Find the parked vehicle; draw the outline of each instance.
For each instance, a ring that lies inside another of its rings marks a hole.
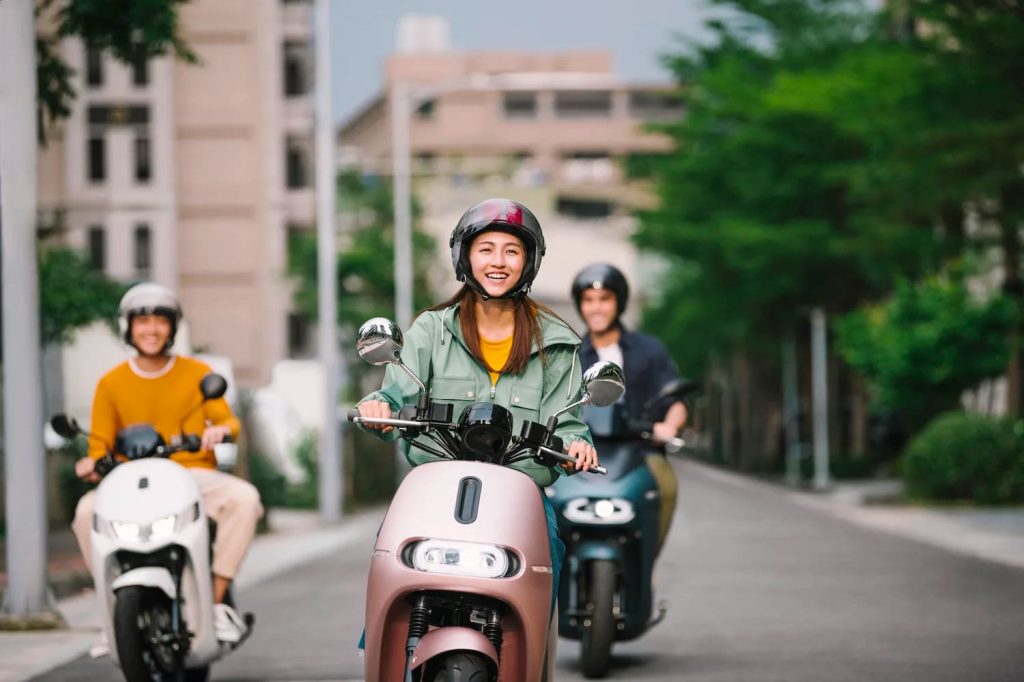
[[[184,433],[168,445],[151,424],[136,424],[118,431],[114,445],[104,443],[108,454],[96,462],[96,472],[103,477],[97,489],[91,536],[91,567],[105,635],[112,644],[110,653],[129,682],[172,680],[203,681],[209,678],[210,664],[243,643],[251,632],[254,620],[251,614],[245,614],[247,630],[240,641],[231,646],[218,642],[215,634],[211,563],[215,524],[207,518],[198,486],[186,468],[167,458],[175,452],[200,450],[200,436]],[[203,402],[224,396],[227,382],[218,374],[207,374],[200,384]],[[50,420],[54,430],[65,439],[87,434],[69,417],[59,413]]]
[[[586,407],[583,414],[608,473],[600,478],[586,473],[559,480],[547,490],[558,514],[561,538],[566,545],[566,556],[560,581],[558,607],[559,636],[581,642],[580,667],[585,677],[598,678],[607,675],[613,642],[634,640],[665,618],[666,604],[653,605],[652,573],[658,550],[661,498],[646,459],[662,447],[675,452],[683,447],[682,439],[659,445],[652,441],[653,424],[629,419],[624,402],[611,405]],[[693,384],[674,382],[661,390],[655,400],[678,400]]]
[[[406,371],[420,387],[417,405],[404,407],[394,419],[368,419],[351,410],[350,422],[394,425],[406,439],[427,436],[436,447],[428,446],[440,460],[419,465],[407,475],[395,495],[375,543],[369,572],[366,603],[365,678],[369,682],[417,681],[435,682],[551,679],[555,639],[552,625],[552,564],[542,491],[530,477],[507,466],[530,456],[550,465],[570,458],[553,432],[558,422],[557,413],[545,424],[524,422],[519,436],[512,435],[512,414],[500,405],[483,401],[468,405],[454,421],[453,405],[430,400],[423,382],[401,362],[402,333],[394,323],[377,317],[361,327],[357,347],[360,357],[374,365],[394,363]],[[609,404],[624,390],[621,370],[612,363],[599,363],[584,374],[585,396],[582,403]]]

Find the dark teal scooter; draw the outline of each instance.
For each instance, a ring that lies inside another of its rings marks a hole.
[[[607,671],[613,642],[634,640],[663,619],[667,610],[663,603],[654,609],[651,577],[658,549],[660,499],[657,485],[645,461],[648,455],[657,454],[659,446],[650,441],[651,424],[631,422],[622,403],[604,408],[585,407],[583,417],[590,427],[601,463],[607,470],[607,476],[584,473],[562,478],[546,490],[558,515],[561,537],[567,548],[559,585],[558,612],[559,636],[581,642],[581,670],[586,678],[603,677]],[[657,402],[680,399],[693,385],[677,381],[658,392]],[[667,447],[681,449],[683,440],[677,439]]]

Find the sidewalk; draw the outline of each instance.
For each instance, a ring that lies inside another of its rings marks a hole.
[[[981,507],[924,506],[902,502],[902,482],[895,480],[846,482],[837,480],[827,492],[798,490],[751,478],[692,460],[686,460],[719,479],[736,485],[775,490],[798,504],[816,509],[853,523],[939,547],[946,550],[1017,568],[1024,568],[1024,507],[985,508]]]
[[[320,524],[315,512],[279,509],[269,511],[271,532],[255,538],[236,583],[237,587],[242,590],[298,565],[326,555],[365,537],[371,537],[382,519],[383,508],[359,513],[347,518],[340,524],[327,526]],[[95,594],[89,589],[58,600],[58,607],[69,627],[65,630],[29,632],[0,632],[0,682],[20,682],[65,664],[86,653],[98,638],[99,624],[94,604]],[[72,554],[66,545],[66,539],[58,532],[51,540],[50,569],[66,576],[81,576],[84,566],[71,537]]]

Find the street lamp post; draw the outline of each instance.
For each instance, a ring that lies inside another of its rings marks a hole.
[[[337,254],[335,232],[335,170],[332,135],[333,124],[330,82],[330,0],[316,0],[315,11],[316,88],[315,95],[315,123],[318,279],[319,352],[324,379],[324,400],[323,423],[320,436],[319,477],[319,513],[324,522],[338,521],[342,516],[344,499],[342,440],[340,436],[341,422],[338,417],[338,398],[340,387],[339,357],[337,331],[337,297],[336,284]]]
[[[35,33],[34,16],[35,3],[25,0],[0,2],[0,54],[4,65],[0,73],[0,232],[2,241],[3,343],[3,401],[6,508],[6,551],[8,580],[3,602],[3,614],[16,620],[52,612],[46,583],[47,529],[45,472],[46,466],[42,440],[43,416],[39,321],[39,297],[36,246],[37,157]]]

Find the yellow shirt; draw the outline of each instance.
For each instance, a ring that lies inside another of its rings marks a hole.
[[[201,403],[202,398],[199,386],[201,378],[212,371],[205,363],[193,358],[172,356],[169,365],[157,372],[145,373],[135,367],[133,361],[127,361],[117,366],[101,378],[97,386],[93,402],[90,430],[93,435],[112,447],[117,433],[123,427],[145,423],[152,425],[168,443],[182,432],[201,436],[207,425],[222,425],[230,428],[233,437],[237,438],[241,427],[224,398],[208,401],[189,415],[182,425],[182,418]],[[212,451],[205,450],[198,452],[177,452],[170,458],[184,466],[215,469],[216,459]],[[95,439],[90,439],[89,455],[96,460],[106,454],[106,447]]]
[[[493,385],[496,383],[509,358],[512,347],[514,335],[511,335],[505,339],[498,341],[490,341],[480,336],[480,349]]]

